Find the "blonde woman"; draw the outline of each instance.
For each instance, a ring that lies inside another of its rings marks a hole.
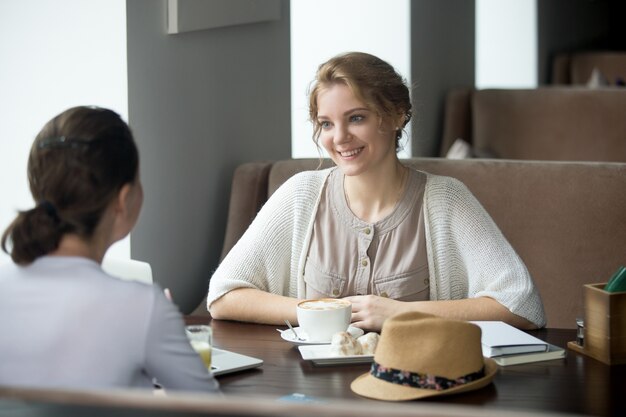
[[[301,298],[345,297],[353,304],[352,323],[358,327],[379,332],[385,319],[400,312],[417,311],[466,320],[501,320],[523,329],[545,326],[543,306],[526,267],[481,205],[463,184],[452,178],[433,175],[408,168],[398,159],[397,152],[404,128],[413,116],[409,91],[401,76],[386,62],[369,54],[354,52],[336,56],[319,67],[310,95],[310,117],[313,124],[315,141],[324,148],[337,166],[331,169],[300,173],[288,180],[267,202],[246,232],[211,277],[207,306],[213,318],[280,324],[286,319],[296,323],[295,306]]]

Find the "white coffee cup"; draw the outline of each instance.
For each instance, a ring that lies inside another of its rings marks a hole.
[[[350,302],[342,299],[324,298],[325,299],[305,300],[297,304],[297,317],[300,328],[306,333],[307,341],[314,342],[329,342],[335,333],[346,331],[350,325],[352,308]]]

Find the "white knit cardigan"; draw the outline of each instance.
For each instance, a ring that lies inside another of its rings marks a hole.
[[[514,313],[541,327],[545,326],[545,316],[541,300],[527,268],[482,206],[464,184],[453,178],[427,174],[423,203],[430,282],[430,300],[446,300],[482,297],[493,298]],[[301,172],[288,179],[267,201],[245,233],[224,259],[211,278],[207,302],[207,309],[216,300],[231,290],[239,288],[254,288],[280,295],[305,298],[304,270],[315,217],[324,183],[333,168],[324,170]]]

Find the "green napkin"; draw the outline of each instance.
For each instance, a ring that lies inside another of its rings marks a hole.
[[[604,290],[608,292],[621,292],[626,291],[626,269],[624,266],[620,266],[617,270],[612,276],[606,285],[605,284]]]

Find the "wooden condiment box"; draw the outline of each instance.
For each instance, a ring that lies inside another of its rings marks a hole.
[[[584,346],[580,346],[574,342],[568,343],[568,347],[578,352],[585,354],[610,365],[626,363],[626,292],[620,292],[610,293],[603,290],[605,283],[583,285],[584,293],[585,316],[584,323]]]

